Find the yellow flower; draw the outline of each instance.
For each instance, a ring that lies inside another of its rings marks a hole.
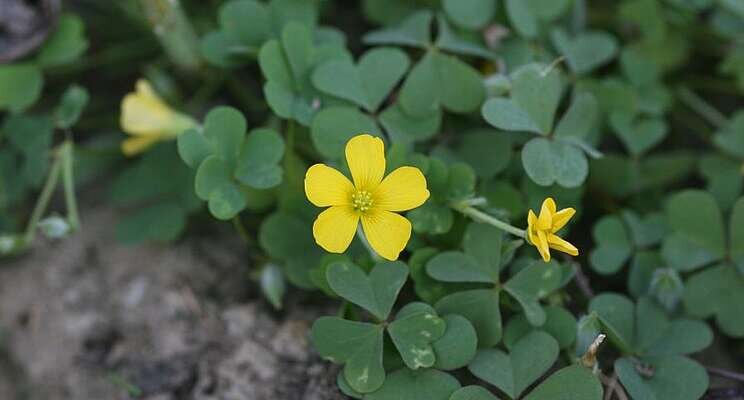
[[[528,216],[528,223],[527,238],[530,243],[536,247],[545,262],[550,261],[550,248],[576,256],[578,255],[578,249],[570,243],[556,235],[557,231],[564,227],[575,213],[575,209],[571,208],[567,208],[557,211],[556,204],[552,198],[546,198],[542,204],[539,216],[536,216],[534,212],[530,210]]]
[[[121,145],[122,151],[125,155],[130,156],[143,152],[157,142],[172,139],[184,131],[196,126],[196,122],[189,116],[178,112],[169,107],[154,91],[148,81],[141,79],[136,83],[136,92],[127,94],[122,101],[120,124],[123,131],[128,134],[134,136],[124,140]]]
[[[313,234],[316,241],[326,251],[334,253],[343,253],[351,243],[360,221],[366,238],[373,250],[384,258],[390,260],[396,260],[411,236],[411,223],[404,217],[396,213],[416,208],[425,202],[429,196],[426,179],[418,168],[407,166],[396,169],[383,179],[386,167],[383,140],[367,134],[363,134],[354,137],[347,142],[345,152],[347,163],[353,179],[353,183],[337,170],[323,164],[316,164],[308,169],[305,179],[305,191],[308,199],[317,207],[329,207],[320,214],[313,225]]]

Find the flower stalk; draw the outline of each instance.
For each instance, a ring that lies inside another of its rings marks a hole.
[[[488,224],[493,226],[506,232],[524,239],[526,236],[525,230],[518,228],[500,220],[484,212],[479,210],[469,203],[467,201],[460,204],[453,205],[454,209],[476,221]]]

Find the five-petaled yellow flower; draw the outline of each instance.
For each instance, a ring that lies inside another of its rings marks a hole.
[[[122,151],[125,155],[130,156],[143,152],[157,142],[172,139],[186,130],[198,125],[190,116],[175,111],[162,100],[153,89],[147,80],[141,79],[136,83],[136,92],[127,94],[122,101],[120,124],[123,131],[128,134],[134,136],[124,140],[121,145]]]
[[[430,197],[425,177],[417,167],[404,166],[396,169],[383,179],[386,167],[383,140],[365,133],[354,137],[347,142],[345,152],[346,160],[353,179],[353,184],[340,171],[323,164],[316,164],[308,169],[305,179],[305,191],[309,200],[318,207],[329,207],[320,214],[313,225],[313,234],[316,241],[326,251],[334,253],[343,253],[349,246],[355,234],[360,220],[367,240],[374,251],[384,258],[390,260],[396,260],[411,236],[411,223],[404,217],[396,213],[413,209],[423,204]]]
[[[576,256],[578,255],[578,249],[570,243],[556,235],[559,230],[567,224],[570,219],[575,213],[575,209],[571,208],[567,208],[557,211],[556,204],[552,198],[546,198],[542,204],[539,216],[536,216],[534,212],[530,210],[528,216],[527,240],[536,247],[545,262],[550,261],[550,248]]]

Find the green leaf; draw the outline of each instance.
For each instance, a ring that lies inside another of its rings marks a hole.
[[[366,323],[349,321],[334,317],[321,317],[315,321],[312,328],[311,339],[315,348],[321,356],[327,360],[337,363],[345,364],[343,372],[345,379],[352,389],[360,393],[368,393],[373,392],[380,388],[385,380],[385,371],[382,364],[383,348],[383,326]]]
[[[590,263],[593,269],[599,273],[605,275],[613,274],[619,271],[628,260],[633,250],[632,244],[625,226],[620,218],[616,216],[605,216],[598,221],[594,226],[592,232],[592,236],[597,245],[590,253]]]
[[[627,358],[616,359],[614,366],[620,380],[630,396],[635,399],[668,400],[692,400],[701,398],[708,387],[708,375],[704,368],[688,358],[677,356],[643,360],[649,362],[654,371],[649,379],[641,375],[633,361]]]
[[[488,272],[492,282],[498,282],[502,259],[502,252],[503,232],[500,230],[490,225],[476,222],[473,222],[468,225],[463,238],[463,246],[465,253],[473,257],[482,269]]]
[[[684,297],[684,304],[687,311],[690,315],[703,318],[714,316],[718,326],[726,335],[739,338],[744,337],[744,319],[740,318],[741,312],[740,304],[744,304],[744,277],[732,265],[721,265],[708,268],[692,276],[686,281]]]
[[[621,140],[630,153],[635,156],[639,156],[646,152],[661,142],[666,136],[668,131],[668,127],[664,119],[660,118],[634,119],[634,116],[627,113],[615,112],[610,115],[610,125],[615,133]]]
[[[451,395],[460,388],[459,382],[453,377],[447,373],[431,369],[414,371],[404,368],[389,375],[380,390],[365,396],[365,400],[398,400],[402,399],[411,400],[449,400]]]
[[[55,125],[61,129],[68,129],[76,124],[88,103],[90,97],[88,91],[83,87],[76,85],[71,85],[64,93],[54,112]]]
[[[285,146],[282,137],[274,130],[264,128],[254,130],[249,133],[244,142],[234,174],[239,181],[251,187],[258,189],[266,189],[276,186],[281,183],[283,175],[283,169],[279,164],[283,158]]]
[[[408,143],[426,140],[430,138],[437,133],[440,127],[442,118],[442,114],[441,110],[437,110],[426,116],[414,117],[407,114],[399,104],[401,103],[397,102],[384,110],[379,116],[378,121],[386,130],[391,140],[395,143]]]
[[[161,203],[142,208],[128,214],[116,227],[116,236],[119,241],[126,244],[137,244],[150,241],[161,242],[168,242],[177,238],[186,226],[186,213],[184,209],[177,204],[167,203]]]
[[[549,186],[555,183],[566,188],[574,188],[580,186],[588,176],[588,162],[584,153],[576,146],[560,141],[550,140],[542,137],[538,137],[529,141],[522,149],[522,161],[525,171],[532,181],[541,186]]]
[[[494,52],[469,38],[461,38],[453,29],[441,13],[437,18],[437,23],[438,33],[435,45],[438,49],[450,52],[458,55],[469,56],[473,56],[493,60],[495,56]]]
[[[615,57],[618,51],[618,41],[614,36],[606,32],[600,31],[585,31],[573,37],[569,37],[565,31],[558,29],[552,32],[552,39],[559,52],[566,57],[567,63],[576,74],[580,75],[588,73],[599,67],[608,63]]]
[[[741,178],[741,163],[721,154],[709,154],[702,157],[699,163],[699,170],[700,174],[706,181],[706,191],[710,192],[716,199],[722,210],[729,210],[733,205],[742,193],[744,186],[744,182]]]
[[[488,123],[497,128],[509,131],[524,131],[538,133],[542,133],[539,126],[530,118],[528,113],[517,104],[514,100],[502,98],[490,98],[483,106],[481,111],[484,118]]]
[[[499,307],[499,292],[492,289],[477,289],[457,292],[440,299],[435,306],[436,310],[439,315],[446,316],[450,314],[458,314],[468,319],[474,327],[478,336],[478,344],[479,348],[488,348],[493,346],[499,342],[502,336],[502,330],[501,315]]]
[[[204,134],[211,144],[213,153],[222,158],[225,162],[232,163],[236,160],[243,144],[246,132],[247,125],[242,113],[236,109],[224,106],[213,108],[207,115],[204,124]]]
[[[424,48],[430,43],[430,28],[433,15],[431,11],[425,10],[421,10],[411,15],[400,23],[395,26],[367,33],[363,38],[364,43],[376,45],[383,44],[389,44],[418,47]]]
[[[492,283],[499,278],[493,275],[493,271],[487,266],[481,264],[473,257],[469,255],[454,251],[447,251],[439,254],[430,260],[426,265],[427,273],[433,278],[445,282],[473,282]]]
[[[658,341],[652,345],[647,349],[646,354],[650,356],[675,355],[683,355],[697,352],[706,348],[713,342],[713,333],[706,323],[697,320],[685,319],[678,319],[671,322],[669,326]]]
[[[408,274],[408,269],[403,262],[384,262],[375,265],[368,277],[357,265],[349,263],[335,263],[330,265],[326,273],[326,277],[330,286],[338,295],[367,310],[380,320],[385,320],[389,314],[401,288],[405,284]]]
[[[88,42],[85,36],[85,29],[82,19],[76,15],[68,14],[64,14],[58,21],[56,30],[46,41],[37,54],[36,59],[36,63],[43,68],[59,66],[75,61],[78,57],[84,53],[88,46]]]
[[[211,193],[215,191],[222,186],[232,184],[231,174],[227,164],[219,157],[215,155],[211,155],[200,164],[195,177],[195,191],[198,197],[205,201],[209,199]]]
[[[496,2],[493,0],[443,0],[443,6],[444,10],[448,16],[454,23],[462,28],[474,30],[484,27],[494,16],[496,9]]]
[[[498,400],[500,399],[489,392],[489,391],[479,386],[473,385],[464,387],[453,393],[449,400]]]
[[[419,233],[442,234],[449,232],[453,224],[454,218],[452,210],[447,206],[428,201],[423,205],[411,211],[406,214],[407,218],[411,221],[414,232]]]
[[[234,0],[224,4],[220,7],[219,18],[220,26],[224,32],[237,39],[241,44],[255,47],[260,46],[263,42],[269,38],[271,27],[271,18],[269,11],[265,5],[257,1],[251,0]]]
[[[436,360],[434,367],[441,370],[454,370],[464,367],[470,363],[476,353],[477,347],[477,334],[472,324],[465,318],[456,314],[448,314],[444,319],[446,326],[446,330],[442,336],[432,344],[434,351]]]
[[[18,113],[25,110],[37,101],[41,93],[44,82],[44,79],[41,71],[35,64],[22,64],[18,64],[4,65],[0,65],[0,109]]]
[[[725,233],[721,213],[713,197],[706,192],[695,190],[687,190],[674,195],[669,201],[666,208],[667,222],[673,233],[665,238],[662,248],[662,255],[670,267],[683,271],[692,270],[719,260],[725,255]]]
[[[511,160],[512,152],[512,146],[510,138],[501,132],[485,129],[468,132],[462,135],[462,138],[457,150],[459,156],[467,163],[472,166],[478,176],[484,179],[490,179],[508,167]]]
[[[612,293],[603,293],[593,298],[589,305],[589,312],[596,312],[599,316],[602,323],[606,329],[609,337],[623,352],[632,353],[635,331],[634,310],[634,306],[632,302],[624,296]]]
[[[246,198],[244,194],[237,185],[231,182],[227,182],[220,185],[210,192],[208,199],[208,208],[212,215],[218,219],[223,220],[227,220],[231,219],[235,216],[247,206]]]
[[[223,31],[214,31],[206,34],[202,39],[200,43],[200,50],[203,57],[210,63],[219,67],[226,68],[231,68],[240,66],[248,62],[258,54],[259,48],[247,47],[237,38]]]
[[[730,219],[730,223],[729,244],[731,259],[738,269],[740,273],[744,275],[744,197],[742,197],[734,204]]]
[[[655,297],[659,303],[669,311],[674,311],[682,296],[684,291],[684,284],[677,270],[670,268],[660,268],[655,270],[650,284],[649,293]]]
[[[546,316],[544,311],[537,300],[545,297],[559,287],[561,280],[561,275],[556,262],[545,263],[541,261],[536,261],[531,264],[520,271],[503,285],[504,290],[517,300],[522,307],[528,321],[533,325],[538,326],[544,324],[546,320]]]
[[[737,111],[732,117],[727,125],[723,127],[714,135],[713,142],[718,148],[724,152],[740,159],[744,159],[744,132],[744,111]]]
[[[553,374],[549,377],[524,398],[524,400],[601,400],[603,395],[603,388],[598,378],[588,369],[578,365],[573,365],[562,369]]]
[[[555,130],[555,137],[565,137],[586,138],[589,134],[591,130],[597,123],[599,119],[599,106],[594,96],[588,92],[578,92],[574,97],[568,110],[559,122]]]
[[[445,333],[446,327],[445,321],[429,311],[418,311],[408,315],[400,316],[388,326],[388,332],[393,342],[407,367],[413,370],[421,368],[428,368],[434,365],[436,359],[434,349],[431,344],[439,339]]]
[[[516,343],[509,354],[496,349],[480,350],[468,368],[475,376],[497,387],[512,398],[516,398],[528,387],[550,369],[556,360],[559,352],[559,347],[556,341],[547,333],[536,331],[528,334]]]
[[[507,15],[511,23],[519,35],[529,38],[535,38],[538,34],[538,21],[527,1],[521,0],[506,0],[505,3]]]
[[[355,108],[349,107],[329,107],[324,109],[316,115],[312,122],[311,129],[311,134],[313,142],[316,148],[325,158],[336,160],[343,158],[345,146],[349,139],[361,133],[367,133],[376,136],[380,136],[380,130],[372,119]]]
[[[178,152],[182,160],[191,168],[198,168],[201,163],[212,153],[211,144],[204,135],[198,129],[190,129],[177,136],[177,142]]]
[[[377,48],[367,52],[361,57],[357,66],[347,59],[340,59],[328,61],[316,68],[312,76],[313,84],[320,90],[338,97],[349,100],[371,112],[376,111],[380,105],[403,76],[410,65],[410,61],[405,53],[398,49],[392,48]]]
[[[556,306],[548,306],[544,308],[547,317],[544,324],[536,327],[532,326],[527,320],[524,314],[519,314],[509,320],[504,331],[504,344],[507,349],[511,350],[516,342],[530,332],[534,330],[541,330],[551,335],[558,343],[561,349],[567,348],[573,344],[576,338],[577,332],[577,321],[571,313],[562,307]]]
[[[586,353],[597,337],[603,331],[599,317],[596,312],[592,312],[581,317],[577,324],[575,357],[581,357]]]
[[[455,57],[430,50],[419,63],[415,65],[401,88],[399,100],[402,107],[410,115],[416,117],[429,116],[441,106],[454,113],[469,113],[479,108],[484,100],[485,94],[485,87],[481,76],[477,70]]]
[[[513,101],[529,115],[530,119],[536,124],[542,134],[549,134],[552,130],[556,110],[562,96],[564,86],[559,70],[538,64],[528,64],[516,70],[511,76],[512,82],[511,97]]]
[[[666,234],[666,225],[663,214],[657,212],[648,214],[642,218],[630,210],[625,210],[620,213],[622,218],[630,232],[634,244],[639,247],[646,247],[658,244]]]

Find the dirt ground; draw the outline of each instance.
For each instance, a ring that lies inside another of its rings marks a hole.
[[[131,247],[118,244],[112,235],[116,217],[110,210],[95,210],[83,215],[84,231],[61,242],[38,244],[34,250],[20,258],[0,265],[0,399],[97,400],[140,398],[151,400],[195,399],[200,400],[343,400],[335,387],[337,368],[319,359],[312,351],[308,342],[308,330],[312,320],[320,314],[333,312],[332,305],[306,305],[310,299],[301,292],[291,292],[284,311],[278,314],[258,295],[256,286],[248,278],[250,269],[242,246],[231,232],[213,235],[194,235],[173,246],[152,245]]]

